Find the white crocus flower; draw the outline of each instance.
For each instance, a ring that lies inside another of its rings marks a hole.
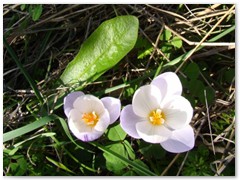
[[[91,141],[95,140],[101,136],[110,124],[114,123],[118,118],[120,114],[120,110],[121,106],[120,100],[112,97],[105,97],[100,100],[96,97],[92,95],[85,95],[83,92],[79,91],[78,92],[74,92],[67,95],[64,99],[64,112],[68,119],[69,128],[74,135],[79,139],[83,141]]]
[[[152,143],[160,143],[163,148],[169,152],[178,153],[184,152],[189,150],[193,148],[194,144],[194,133],[192,128],[189,124],[192,118],[193,114],[193,109],[190,104],[188,100],[181,96],[182,90],[182,86],[180,81],[178,77],[175,73],[167,72],[160,75],[153,80],[150,85],[146,85],[139,88],[135,93],[133,97],[132,104],[125,106],[121,113],[120,118],[120,123],[122,128],[131,136],[138,139],[142,139],[147,142]]]

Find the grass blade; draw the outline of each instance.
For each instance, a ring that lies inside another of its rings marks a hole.
[[[57,162],[54,160],[46,156],[46,159],[50,162],[52,163],[59,168],[64,170],[73,174],[76,174],[74,172],[69,169],[63,164],[59,162]]]
[[[25,134],[34,130],[40,127],[45,125],[47,123],[55,119],[54,118],[53,116],[46,116],[39,119],[40,120],[35,121],[32,123],[19,128],[3,134],[3,143],[8,141]]]
[[[35,83],[30,76],[23,66],[18,59],[18,58],[14,51],[8,43],[5,37],[3,37],[4,45],[6,48],[8,52],[11,56],[13,60],[14,60],[18,67],[25,77],[26,79],[29,83],[31,87],[35,93],[35,94],[37,97],[41,105],[42,104],[44,103],[43,98],[38,89]]]

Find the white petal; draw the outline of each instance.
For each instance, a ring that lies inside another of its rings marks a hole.
[[[140,122],[136,124],[136,128],[139,135],[144,141],[152,143],[160,143],[167,140],[170,136],[171,136],[172,132],[164,126],[162,125],[153,125],[149,122],[146,120],[147,121]]]
[[[100,100],[103,102],[103,103],[105,107],[108,111],[110,116],[110,124],[114,123],[118,118],[120,116],[121,104],[120,100],[116,98],[110,97],[105,97]]]
[[[161,93],[157,87],[150,85],[146,85],[141,87],[134,93],[132,105],[133,105],[133,111],[134,111],[136,115],[143,117],[148,117],[149,113],[152,111],[158,109],[156,108],[160,108],[160,105],[162,97]]]
[[[94,129],[98,131],[104,132],[106,130],[110,123],[110,119],[108,111],[105,109],[105,112],[103,113],[102,114],[99,118],[99,120],[95,126]]]
[[[74,109],[70,111],[70,115],[68,121],[69,128],[72,133],[79,139],[83,141],[91,141],[95,140],[101,136],[104,132],[105,131],[98,131],[93,128],[90,126],[86,125],[82,119],[81,120],[82,114],[80,112],[75,109]]]
[[[73,104],[76,99],[81,96],[85,94],[84,93],[80,91],[76,91],[78,92],[73,92],[67,95],[64,99],[64,112],[67,117],[69,117],[69,113],[71,110],[72,108],[73,110]]]
[[[190,102],[185,98],[181,96],[176,96],[178,95],[174,96],[165,104],[164,105],[163,110],[165,117],[165,122],[170,128],[175,129],[180,129],[184,127],[188,124],[189,124],[192,118],[193,114],[193,109],[191,106]]]
[[[79,97],[74,101],[73,106],[74,108],[79,110],[82,113],[89,113],[94,111],[97,115],[102,115],[100,114],[104,113],[105,109],[103,104],[101,100],[96,97],[92,95],[84,95]]]
[[[194,146],[195,143],[194,134],[192,127],[189,125],[188,124],[185,128],[174,131],[173,130],[173,134],[170,139],[167,140],[161,143],[160,143],[163,148],[168,151],[174,153],[180,153],[185,152],[191,150]]]
[[[92,128],[85,123],[82,119],[82,113],[80,112],[76,109],[72,109],[69,114],[69,120],[68,118],[69,127],[71,123],[71,125],[70,130],[74,133],[75,131],[80,132],[91,132],[92,130]]]
[[[180,80],[176,74],[172,72],[166,72],[161,74],[152,80],[151,84],[156,86],[160,89],[162,94],[165,98],[165,96],[177,95],[181,95],[182,91],[182,85]]]
[[[138,134],[136,128],[136,123],[146,120],[141,117],[137,116],[133,111],[132,105],[127,105],[122,109],[120,117],[120,124],[123,130],[129,135],[134,138],[138,139],[141,137]]]

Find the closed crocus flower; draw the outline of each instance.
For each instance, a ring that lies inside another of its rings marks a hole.
[[[187,99],[181,96],[182,90],[182,86],[180,81],[178,77],[175,73],[170,72],[166,72],[158,76],[152,81],[150,85],[146,85],[139,88],[135,93],[133,97],[132,104],[125,106],[121,113],[120,118],[120,123],[122,128],[131,136],[138,139],[142,139],[147,142],[152,143],[160,143],[163,148],[169,152],[178,153],[184,152],[189,150],[193,148],[194,144],[194,133],[192,128],[189,124],[192,118],[193,114],[193,109],[191,105]]]
[[[118,118],[120,114],[121,103],[119,99],[111,97],[105,97],[100,99],[92,95],[86,94],[86,96],[83,92],[79,91],[77,92],[73,92],[67,95],[64,99],[64,111],[68,119],[69,128],[74,135],[79,139],[83,141],[93,141],[97,139],[102,135],[109,125],[115,122]]]

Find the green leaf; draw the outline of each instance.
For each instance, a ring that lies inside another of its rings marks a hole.
[[[15,138],[32,131],[40,127],[45,125],[47,123],[55,119],[53,116],[47,116],[40,118],[40,119],[33,122],[33,123],[26,125],[22,127],[3,134],[3,142],[5,142]]]
[[[113,126],[115,127],[110,128],[107,134],[108,139],[112,141],[117,141],[124,140],[127,134],[126,133],[121,127],[119,123],[118,125]]]
[[[124,163],[131,166],[135,170],[141,171],[142,174],[150,176],[156,176],[156,174],[152,172],[148,169],[144,167],[133,161],[131,161],[127,158],[123,156],[122,156],[117,153],[118,151],[115,152],[108,148],[101,145],[101,144],[94,142],[89,143],[91,144],[103,151],[105,154],[109,154],[113,156],[114,156],[120,160]]]
[[[136,176],[136,173],[132,170],[129,170],[125,173],[121,175],[123,176]]]
[[[42,9],[42,5],[32,5],[32,7],[30,9],[31,12],[30,13],[32,17],[33,22],[34,21],[37,21],[40,17],[42,13],[43,7]]]
[[[174,47],[179,48],[183,47],[182,46],[182,40],[177,36],[176,36],[172,39],[171,43]]]
[[[146,49],[138,54],[137,60],[138,59],[142,59],[151,54],[154,49],[152,48],[154,47],[148,47],[150,48]]]
[[[229,69],[225,71],[224,70],[223,79],[224,77],[223,81],[229,83],[229,84],[232,83],[235,76],[235,69],[231,68]]]
[[[139,22],[136,16],[126,15],[128,16],[119,16],[104,22],[98,27],[82,45],[79,52],[76,56],[68,65],[64,71],[60,78],[64,84],[75,83],[88,80],[90,77],[92,81],[98,78],[103,73],[111,68],[119,62],[134,46],[136,42],[138,36],[138,32]]]
[[[106,166],[108,170],[113,172],[117,174],[120,174],[124,172],[122,170],[126,167],[127,167],[127,164],[123,163],[120,159],[113,155],[105,152],[103,154],[104,158],[105,156],[106,162]],[[113,144],[106,147],[110,149],[109,150],[113,151],[122,156],[128,159],[126,151],[123,144],[119,143],[115,144]]]
[[[171,31],[170,31],[166,29],[167,30],[164,30],[160,37],[160,40],[164,41],[168,41],[171,37],[172,36]]]
[[[59,168],[64,170],[73,174],[76,174],[74,172],[69,169],[63,164],[52,159],[46,156],[46,159],[50,162],[52,163]]]
[[[200,70],[197,64],[193,62],[189,64],[188,65],[184,71],[184,72],[188,77],[189,78],[192,80],[196,80],[198,78]]]
[[[141,143],[140,141],[140,146],[139,151],[145,156],[143,157],[147,158],[161,159],[166,156],[166,151],[159,145],[161,144],[150,144],[142,141]]]
[[[21,4],[20,7],[21,11],[24,11],[26,7],[26,4]]]
[[[199,91],[198,96],[198,97],[201,102],[201,103],[205,105],[206,103],[206,101],[207,100],[208,105],[210,105],[214,102],[215,96],[215,92],[212,87],[205,87],[203,90]],[[206,91],[206,100],[205,100],[204,90]]]
[[[130,143],[126,140],[124,140],[123,143],[126,150],[130,159],[135,159],[135,153]]]
[[[199,93],[203,93],[204,87],[204,83],[203,85],[202,81],[198,80],[190,80],[189,85],[189,89],[192,96],[197,97],[199,96]]]
[[[25,173],[27,170],[27,163],[23,155],[17,155],[12,157],[11,156],[11,160],[9,165],[10,169],[11,175],[17,176],[21,176],[25,175]]]
[[[133,161],[135,162],[133,163],[136,163],[140,165],[140,166],[145,168],[149,170],[149,168],[144,162],[139,159],[137,159]],[[145,176],[147,175],[143,173],[143,172],[136,169],[133,170],[139,175],[141,176]]]

